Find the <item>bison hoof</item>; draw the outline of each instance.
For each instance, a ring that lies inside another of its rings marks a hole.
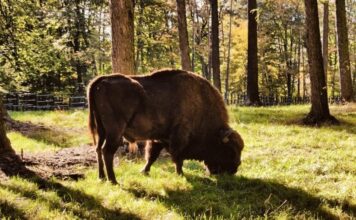
[[[110,183],[113,185],[118,185],[118,182],[115,180],[110,180]]]
[[[145,175],[147,175],[145,176],[149,175],[149,171],[145,169],[142,169],[140,172]]]
[[[106,178],[105,177],[103,178],[98,178],[98,181],[101,182],[106,182]]]
[[[184,175],[183,171],[177,171],[177,174],[180,176],[184,176]]]

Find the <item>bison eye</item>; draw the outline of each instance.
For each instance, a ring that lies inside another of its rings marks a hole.
[[[226,144],[227,143],[229,142],[229,138],[228,137],[224,137],[222,140],[222,142]]]

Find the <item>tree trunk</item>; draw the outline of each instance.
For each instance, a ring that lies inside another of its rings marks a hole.
[[[331,95],[333,99],[335,98],[335,94],[336,82],[335,83],[336,79],[337,65],[337,52],[335,49],[334,56],[333,69],[331,85],[332,90],[331,91]],[[337,40],[335,39],[335,44]],[[335,37],[336,38],[336,34]]]
[[[136,49],[135,67],[135,71],[136,73],[139,72],[139,69],[142,64],[142,60],[144,43],[142,39],[143,37],[142,30],[144,11],[145,4],[144,6],[144,0],[141,0],[135,4],[139,5],[138,6],[138,17],[137,22],[138,24],[136,30],[136,40],[137,44]]]
[[[325,76],[326,86],[328,83],[327,79],[328,67],[328,45],[329,27],[329,4],[328,2],[324,2],[323,5],[323,60]]]
[[[301,63],[301,35],[299,32],[298,41],[298,45],[297,62],[297,75],[298,73],[297,78],[297,96],[299,99],[300,95],[300,79],[301,75],[300,77],[301,67],[300,69]]]
[[[247,97],[249,105],[260,105],[258,86],[258,59],[257,54],[258,50],[257,45],[257,20],[256,22],[257,14],[257,4],[256,0],[248,0],[248,50],[247,73]]]
[[[212,51],[212,55],[211,59],[213,72],[213,83],[216,88],[221,92],[220,68],[219,44],[219,25],[218,4],[217,0],[210,0],[211,8],[211,37]]]
[[[307,35],[306,40],[308,60],[310,77],[311,85],[311,110],[307,116],[304,120],[304,123],[309,124],[317,124],[328,121],[328,122],[337,123],[336,119],[330,115],[328,103],[326,83],[325,82],[325,77],[323,64],[323,60],[321,48],[320,33],[319,25],[318,12],[317,0],[304,0],[305,5],[306,17],[306,31]]]
[[[197,26],[199,23],[199,21],[197,9],[197,5],[196,0],[193,0],[190,5],[191,12],[192,26],[193,24],[192,31],[192,56],[191,63],[193,73],[195,70],[195,64],[196,48],[196,44],[198,45],[197,35],[198,35],[197,30],[198,32]]]
[[[207,79],[210,83],[211,82],[212,68],[212,49],[211,51],[212,45],[211,40],[212,36],[211,31],[211,26],[210,21],[211,21],[210,17],[210,13],[209,12],[208,19],[208,26],[207,24],[208,28],[207,27],[208,31],[208,40],[207,38],[208,42],[207,44],[208,48],[207,46],[208,54],[208,66]]]
[[[346,17],[345,4],[345,0],[336,0],[336,14],[337,36],[338,48],[339,58],[340,78],[341,94],[342,98],[347,101],[352,101],[352,92],[353,94],[350,66],[349,49],[348,34]]]
[[[80,0],[76,0],[75,3],[75,28],[73,38],[73,47],[74,53],[78,53],[82,51],[83,46],[80,39],[81,33],[84,33],[83,28],[85,27],[85,23],[84,25],[83,22],[80,5]],[[85,90],[84,86],[83,75],[85,74],[86,70],[85,64],[77,57],[76,56],[74,63],[77,75],[77,91],[75,91],[79,94],[84,94]]]
[[[5,117],[4,113],[4,109],[2,101],[2,94],[0,94],[0,153],[3,152],[14,152],[14,151],[11,146],[10,142],[6,135],[5,125],[4,120]]]
[[[110,12],[112,31],[112,69],[113,73],[134,74],[134,19],[133,0],[110,0]]]
[[[294,41],[292,29],[291,28],[290,39],[290,45],[289,52],[287,46],[286,49],[287,59],[286,63],[287,69],[287,91],[288,101],[290,101],[292,97],[293,91],[293,81],[292,77],[293,69],[293,49]],[[287,33],[285,37],[285,38],[288,44],[288,35]],[[288,29],[287,32],[288,33]]]
[[[305,63],[305,59],[304,52],[305,54],[304,49],[304,45],[302,48],[302,61],[303,71],[302,80],[303,78],[302,82],[303,88],[302,86],[303,90],[303,98],[307,97],[306,96],[306,76],[308,71],[307,69],[307,65]]]
[[[228,48],[227,61],[226,70],[225,87],[225,100],[228,104],[229,90],[229,81],[230,69],[230,65],[231,47],[231,40],[232,22],[232,16],[233,2],[234,1],[230,0],[230,6],[229,21],[229,25],[228,42]]]
[[[189,48],[188,33],[187,28],[186,9],[186,5],[185,0],[176,0],[177,6],[178,21],[179,39],[179,45],[180,49],[181,61],[182,68],[183,70],[192,71],[191,63],[189,53]]]

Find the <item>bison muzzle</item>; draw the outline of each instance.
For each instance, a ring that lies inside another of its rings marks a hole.
[[[183,159],[193,159],[203,161],[210,173],[215,174],[226,173],[235,174],[240,163],[241,154],[244,144],[240,135],[229,127],[227,110],[220,94],[208,81],[195,74],[180,70],[161,70],[146,76],[128,76],[117,74],[96,77],[89,85],[88,90],[89,112],[89,126],[97,147],[97,151],[99,171],[99,177],[105,180],[104,163],[107,171],[108,179],[113,183],[117,183],[113,169],[113,160],[114,154],[123,141],[123,137],[130,142],[145,140],[152,140],[146,155],[147,162],[143,172],[149,172],[151,164],[157,159],[160,151],[164,148],[170,153],[176,166],[176,171],[182,175]]]

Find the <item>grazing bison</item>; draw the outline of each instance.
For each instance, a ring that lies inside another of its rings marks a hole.
[[[94,138],[97,136],[97,151],[99,171],[99,177],[104,179],[103,158],[105,163],[108,179],[113,183],[117,183],[113,169],[113,157],[118,147],[122,145],[123,137],[131,142],[142,140],[153,140],[147,152],[147,163],[143,171],[149,172],[150,167],[158,156],[160,151],[164,148],[170,153],[175,164],[177,173],[182,174],[183,159],[196,159],[204,162],[210,172],[214,174],[225,173],[235,174],[240,163],[240,158],[243,147],[243,141],[238,133],[230,128],[228,124],[228,114],[222,98],[218,91],[206,80],[199,76],[182,70],[161,70],[146,76],[128,76],[117,74],[96,77],[89,85],[88,89],[89,111],[89,126]]]

